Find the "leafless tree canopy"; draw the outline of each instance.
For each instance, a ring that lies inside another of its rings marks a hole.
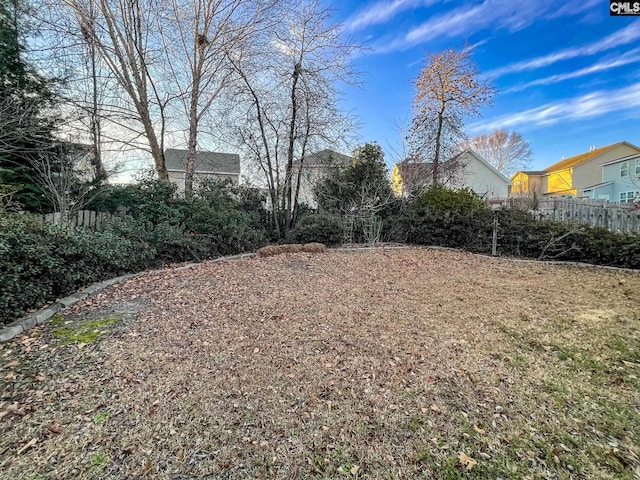
[[[517,171],[525,169],[529,162],[532,153],[530,145],[522,136],[520,133],[514,131],[510,133],[503,129],[499,129],[489,134],[484,134],[474,137],[467,142],[467,147],[473,149],[499,171],[509,177]]]
[[[102,63],[108,70],[127,97],[128,102],[136,115],[133,119],[140,122],[159,176],[164,180],[168,179],[164,158],[164,136],[166,125],[166,108],[171,96],[161,88],[157,65],[162,51],[157,29],[159,10],[158,2],[154,0],[69,0],[65,3],[70,9],[69,14],[75,17],[78,29],[87,43],[99,56]]]
[[[337,105],[338,95],[337,84],[341,82],[352,84],[356,82],[356,74],[350,66],[351,56],[358,47],[342,38],[340,26],[331,23],[330,11],[322,7],[318,0],[294,3],[272,30],[263,32],[262,41],[230,52],[229,57],[232,63],[237,81],[235,90],[232,129],[237,145],[246,153],[245,157],[261,172],[267,187],[275,228],[282,233],[293,226],[296,216],[297,200],[301,175],[296,175],[304,166],[305,156],[322,146],[334,147],[344,142],[354,126],[353,118],[341,112]]]
[[[421,160],[433,164],[431,168],[433,183],[442,183],[440,167],[444,167],[443,162],[452,157],[456,147],[465,138],[464,129],[464,122],[467,117],[480,115],[480,107],[491,103],[494,92],[493,87],[479,80],[476,65],[471,59],[472,49],[466,48],[462,50],[447,50],[437,54],[427,53],[424,67],[415,83],[416,91],[413,104],[413,118],[409,135],[409,140],[413,156]]]

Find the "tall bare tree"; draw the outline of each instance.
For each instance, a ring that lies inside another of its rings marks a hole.
[[[174,82],[171,88],[175,90],[182,103],[184,113],[188,121],[185,191],[192,192],[196,154],[201,121],[209,112],[213,104],[230,84],[233,76],[233,66],[228,60],[227,53],[253,41],[260,32],[277,21],[278,17],[273,11],[281,1],[275,0],[256,2],[252,0],[168,0],[157,28],[162,36],[167,68],[171,73]]]
[[[247,152],[247,156],[262,172],[268,188],[274,226],[279,234],[283,235],[295,224],[301,175],[294,175],[303,168],[306,154],[322,145],[335,145],[346,140],[354,125],[353,118],[338,108],[338,83],[356,84],[357,76],[350,63],[352,55],[359,47],[352,42],[343,38],[340,25],[332,22],[330,10],[322,7],[319,0],[298,1],[288,10],[283,12],[280,22],[263,39],[258,48],[245,48],[231,52],[229,57],[239,80],[236,92],[236,119],[234,127],[240,145]]]
[[[161,179],[168,180],[168,174],[164,158],[164,140],[167,121],[166,112],[167,106],[172,97],[167,91],[160,88],[162,68],[157,68],[158,59],[162,57],[162,46],[157,33],[159,3],[154,0],[67,0],[66,4],[70,7],[77,20],[79,27],[88,45],[97,52],[102,63],[107,67],[121,89],[125,92],[136,114],[132,119],[140,122],[154,162],[156,171]]]
[[[472,138],[466,143],[466,147],[471,148],[479,154],[498,170],[505,175],[510,176],[517,171],[526,168],[531,158],[532,152],[529,142],[524,139],[520,133],[514,131],[510,133],[503,129],[499,129],[489,134],[483,134]]]
[[[472,49],[466,48],[460,51],[451,49],[440,53],[427,53],[424,66],[415,82],[416,91],[413,103],[413,117],[408,138],[413,156],[430,163],[433,184],[441,183],[441,165],[453,155],[456,146],[465,138],[464,123],[466,118],[479,115],[481,107],[491,103],[494,92],[493,87],[478,78],[477,68],[471,57]]]

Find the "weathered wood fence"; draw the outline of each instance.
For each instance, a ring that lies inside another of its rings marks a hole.
[[[82,210],[65,215],[59,212],[47,214],[42,216],[40,221],[57,225],[66,225],[72,227],[80,227],[98,230],[102,229],[106,222],[114,218],[116,215],[110,213],[86,210]]]
[[[532,209],[530,204],[529,210],[536,219],[582,223],[603,227],[613,232],[620,233],[640,233],[640,210],[632,204],[620,204],[612,203],[601,200],[557,198],[537,199],[536,209]],[[509,199],[508,205],[521,208],[524,206],[522,199]]]

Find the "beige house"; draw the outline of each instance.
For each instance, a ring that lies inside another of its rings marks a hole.
[[[537,193],[546,196],[554,197],[567,196],[574,197],[584,195],[584,191],[603,182],[602,166],[640,153],[640,148],[628,142],[624,141],[618,143],[599,148],[591,147],[589,151],[560,161],[546,168],[542,171],[530,172],[517,172],[512,178],[513,187],[512,194],[517,195]]]
[[[450,160],[460,165],[459,172],[452,178],[451,185],[454,188],[467,188],[472,190],[482,198],[486,199],[507,198],[511,183],[509,179],[500,172],[475,151],[471,149],[467,149]]]
[[[441,164],[441,183],[448,188],[457,189],[467,188],[472,190],[482,198],[486,199],[499,198],[507,198],[510,184],[510,180],[497,170],[476,152],[471,149],[467,149]],[[411,190],[419,190],[431,185],[432,181],[431,163],[408,162],[402,162],[394,166],[391,177],[392,189],[397,196],[404,196],[411,194]]]
[[[316,185],[329,174],[336,169],[340,169],[352,164],[353,158],[349,156],[327,149],[305,156],[302,162],[295,162],[293,166],[292,177],[292,185],[294,189],[300,175],[300,184],[298,196],[298,204],[304,204],[312,208],[317,208],[318,204],[316,199],[314,190]]]
[[[196,157],[194,175],[194,185],[200,182],[215,178],[222,179],[227,179],[238,185],[240,178],[240,158],[238,154],[198,151]],[[177,185],[179,191],[183,191],[185,187],[186,164],[187,150],[175,149],[167,149],[165,152],[165,160],[169,176],[169,181]]]

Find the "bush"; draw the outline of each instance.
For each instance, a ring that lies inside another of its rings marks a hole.
[[[474,212],[487,212],[489,209],[482,199],[471,190],[467,189],[455,190],[451,190],[443,186],[436,185],[431,187],[420,196],[416,202],[417,207],[439,212],[448,212],[463,215],[468,215]]]
[[[480,198],[469,190],[453,191],[440,186],[431,188],[406,208],[397,221],[396,230],[398,234],[411,243],[442,246],[465,249],[477,252],[489,252],[491,247],[492,223],[493,218],[492,213]],[[396,240],[402,241],[400,237]]]
[[[297,243],[305,243],[318,242],[330,246],[341,244],[343,231],[342,224],[340,217],[336,215],[325,213],[319,213],[312,215],[306,215],[299,220],[296,226],[290,233],[288,240]]]
[[[640,235],[619,235],[602,228],[563,222],[543,221],[535,220],[529,213],[516,209],[509,209],[498,212],[498,252],[502,255],[521,257],[564,260],[640,269]],[[489,253],[491,249],[494,213],[490,211],[482,201],[469,191],[450,191],[440,187],[431,189],[405,209],[400,215],[398,235],[411,243],[452,247],[479,253]]]
[[[41,225],[28,215],[13,215],[0,218],[0,324],[5,323],[19,315],[26,309],[68,294],[87,284],[145,266],[154,258],[151,254],[142,254],[140,245],[111,231],[97,232],[86,230],[67,230],[51,225]]]
[[[255,250],[266,243],[263,223],[264,217],[257,191],[214,181],[202,187],[189,199],[180,197],[172,185],[147,179],[139,184],[109,189],[93,206],[119,213],[100,233],[82,229],[66,229],[36,222],[32,217],[19,215],[4,215],[0,221],[0,324],[6,323],[27,309],[68,294],[90,283],[129,272],[170,263],[202,260],[223,255]]]

